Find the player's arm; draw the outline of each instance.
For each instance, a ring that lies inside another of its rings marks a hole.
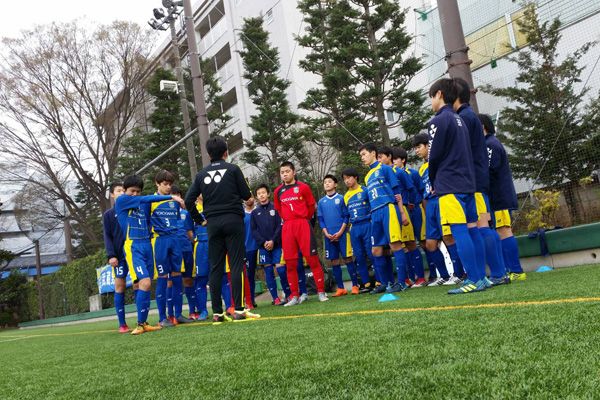
[[[409,209],[413,209],[416,202],[417,194],[417,190],[413,182],[413,180],[411,176],[408,172],[405,172],[407,189],[409,197],[408,200]]]
[[[440,162],[443,160],[445,154],[446,140],[446,122],[438,118],[434,118],[430,124],[430,135],[435,128],[435,133],[432,140],[430,141],[429,154],[429,176],[432,187],[435,188],[435,179]]]
[[[327,229],[323,214],[323,208],[321,203],[320,201],[317,205],[317,218],[320,226],[325,237],[329,239],[333,239],[331,233],[330,235]]]
[[[307,206],[308,216],[309,220],[310,218],[311,220],[315,213],[316,203],[315,199],[309,186],[305,184],[301,186],[304,195],[304,199]]]
[[[238,188],[238,192],[240,196],[243,200],[247,200],[252,196],[248,182],[245,178],[240,168],[236,166],[235,167],[235,173],[236,181]]]
[[[188,211],[185,215],[184,226],[184,230],[186,231],[188,239],[192,242],[193,242],[194,238],[194,225],[193,221],[189,212]]]
[[[113,238],[112,231],[112,224],[117,221],[111,221],[107,212],[103,216],[103,232],[105,248],[108,261],[109,264],[114,267],[118,266],[118,260],[116,254]]]
[[[279,197],[279,191],[281,190],[281,186],[279,186],[279,187],[275,189],[273,196],[273,201],[274,207],[278,214],[280,214],[281,210],[281,205]]]
[[[342,215],[342,223],[343,221],[341,228],[333,235],[335,239],[339,239],[342,236],[346,229],[348,225],[349,219],[349,214],[348,209],[346,206],[345,202],[342,202],[340,206],[341,207]]]
[[[280,215],[276,212],[275,218],[276,224],[276,228],[271,239],[271,240],[274,244],[276,243],[280,243],[281,241],[281,237],[282,221]]]
[[[263,237],[258,229],[258,226],[256,214],[255,215],[254,210],[251,214],[250,219],[250,226],[251,234],[254,239],[258,245],[264,247],[264,245],[267,240]]]
[[[500,168],[502,161],[503,156],[502,151],[503,149],[499,148],[499,146],[491,145],[493,146],[488,147],[489,166],[489,170],[494,172],[498,170]]]
[[[394,172],[391,168],[386,168],[385,172],[387,180],[395,196],[395,199],[398,205],[400,213],[402,225],[408,225],[409,221],[403,210],[403,201],[401,193],[401,186]]]
[[[186,209],[188,210],[193,221],[201,226],[205,219],[201,217],[199,212],[196,206],[196,202],[199,196],[202,192],[202,180],[201,173],[198,173],[195,178],[191,186],[186,193],[185,202]]]

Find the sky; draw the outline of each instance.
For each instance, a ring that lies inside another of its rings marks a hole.
[[[152,16],[152,8],[161,7],[161,0],[55,0],[51,1],[45,0],[32,0],[23,3],[24,7],[11,15],[16,17],[4,18],[0,26],[0,37],[18,37],[21,30],[31,29],[35,24],[47,24],[53,22],[67,22],[79,18],[83,18],[89,22],[93,21],[106,24],[118,19],[131,21],[147,26],[147,22]]]

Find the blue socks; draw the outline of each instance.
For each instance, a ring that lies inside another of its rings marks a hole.
[[[298,262],[297,272],[298,276],[298,280],[299,292],[301,294],[307,294],[306,277],[306,275],[304,265],[302,259],[300,258]]]
[[[501,241],[502,248],[505,264],[509,272],[514,273],[524,273],[519,259],[519,252],[517,242],[515,236],[511,236],[502,240]]]
[[[424,278],[425,274],[424,269],[422,257],[420,250],[418,248],[414,250],[407,253],[410,263],[413,267],[415,275],[416,273],[416,278]]]
[[[406,256],[403,249],[393,252],[395,263],[396,261],[396,267],[398,283],[404,285],[407,277],[406,274]],[[393,283],[393,274],[391,280]]]
[[[114,295],[114,303],[118,319],[119,325],[120,326],[126,325],[125,314],[125,307],[124,309],[125,302],[124,297],[124,293],[119,293],[115,292]]]
[[[373,259],[373,266],[375,270],[376,275],[379,277],[378,280],[382,285],[387,285],[387,281],[384,269],[385,270],[387,266],[387,261],[385,256],[374,256]]]
[[[332,272],[338,289],[344,289],[343,279],[341,267],[338,265],[334,266],[332,266]]]
[[[172,317],[174,316],[173,297],[173,291],[172,282],[170,288],[167,282],[166,296],[167,300],[166,299],[167,309],[167,315],[168,317]]]
[[[482,236],[477,226],[472,228],[468,228],[468,232],[471,238],[474,247],[476,260],[477,276],[480,278],[477,280],[483,279],[486,275],[486,263],[485,244]]]
[[[159,314],[159,321],[164,321],[167,317],[166,313],[167,293],[167,276],[159,276],[156,281],[156,288],[155,293],[157,306]]]
[[[280,283],[284,292],[284,293],[287,300],[291,295],[291,291],[287,277],[287,275],[286,266],[280,266],[278,267],[277,268],[277,272],[280,278]]]
[[[135,299],[137,311],[137,316],[138,324],[146,323],[149,310],[150,302],[150,291],[144,291],[139,289],[136,294],[136,299]]]
[[[434,252],[426,251],[426,255],[429,263],[430,274],[432,270],[433,271],[439,271],[439,276],[445,279],[449,279],[449,274],[445,262],[444,257],[440,250],[436,249]]]
[[[271,295],[273,300],[274,300],[278,297],[277,286],[274,272],[274,268],[272,264],[268,266],[264,266],[265,278],[268,290]]]
[[[226,273],[224,276],[222,282],[222,298],[225,304],[225,306],[226,310],[230,308],[232,305],[232,300],[231,287]]]
[[[451,245],[446,245],[451,260],[453,265],[453,273],[455,277],[462,278],[465,274],[465,272],[457,250],[456,243]]]
[[[352,282],[352,286],[358,286],[358,278],[356,265],[353,261],[349,261],[351,262],[346,263],[346,266]]]
[[[467,275],[468,279],[475,283],[476,282],[483,278],[480,274],[477,262],[475,247],[472,241],[469,230],[466,224],[451,224],[450,226],[452,234],[456,242],[456,248],[459,256]]]
[[[363,285],[369,284],[370,280],[369,273],[367,264],[364,255],[357,255],[356,258],[356,264],[359,276]]]
[[[182,315],[183,297],[183,283],[182,276],[178,275],[171,278],[173,284],[172,289],[173,287],[173,299],[174,313],[175,317],[179,317]]]
[[[415,271],[415,267],[412,259],[409,252],[405,252],[406,270],[406,274],[409,279],[414,282],[416,280]]]
[[[194,287],[184,287],[184,291],[186,298],[188,302],[189,309],[189,313],[191,314],[195,313],[198,309],[196,302],[196,295]]]
[[[196,286],[196,301],[199,312],[207,311],[207,290],[208,276],[197,276],[195,280]]]
[[[488,227],[479,228],[485,244],[485,252],[487,263],[490,269],[490,274],[492,278],[500,278],[506,276],[506,268],[504,264],[503,258],[499,258],[499,254],[498,247],[501,246],[498,233]]]

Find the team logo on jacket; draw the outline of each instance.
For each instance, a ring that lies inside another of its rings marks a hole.
[[[175,208],[175,203],[173,202],[169,202],[169,207],[171,208]]]
[[[270,210],[269,214],[273,217],[275,216],[275,210]]]
[[[357,196],[357,197],[359,200],[362,199],[362,193],[358,193]]]
[[[299,188],[297,187],[295,187],[293,191],[294,191],[294,193],[298,194],[299,192]]]
[[[340,199],[338,198],[335,199],[335,204],[338,205],[340,204]]]
[[[209,176],[204,177],[204,182],[207,186],[213,182],[218,183],[220,182],[227,171],[226,169],[221,169],[219,170],[207,171],[207,172]]]

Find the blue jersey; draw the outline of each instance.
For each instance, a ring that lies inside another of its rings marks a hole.
[[[180,218],[178,221],[178,225],[177,236],[181,243],[182,251],[192,251],[192,245],[190,240],[187,234],[189,230],[190,231],[194,231],[194,226],[193,221],[189,212],[184,209],[180,209]]]
[[[204,242],[208,242],[208,237],[207,228],[201,224],[195,223],[194,228],[194,237],[196,241]],[[196,210],[197,208],[199,214],[203,221],[207,221],[206,220],[203,213],[203,209],[202,205],[198,204],[196,204]]]
[[[245,248],[246,252],[254,251],[258,249],[257,243],[252,234],[251,227],[251,216],[252,212],[245,211],[244,219],[245,233]]]
[[[411,168],[405,167],[404,169],[408,174],[412,181],[415,188],[415,194],[414,201],[410,203],[416,205],[421,204],[423,197],[423,190],[424,192],[423,182],[418,171]]]
[[[422,192],[423,199],[427,200],[432,198],[436,196],[432,193],[432,189],[429,177],[429,163],[425,162],[420,168],[419,172],[422,182],[423,191]]]
[[[489,162],[490,189],[489,194],[490,203],[492,211],[496,211],[509,209],[518,209],[517,197],[506,151],[501,143],[494,134],[488,134],[486,140]]]
[[[320,199],[317,205],[317,214],[320,226],[328,231],[329,234],[334,234],[340,230],[343,224],[348,224],[349,218],[348,211],[345,204],[343,196],[338,193],[331,196],[327,195]]]
[[[347,191],[344,196],[344,200],[349,213],[349,223],[356,224],[363,222],[370,221],[370,207],[366,190],[363,186],[359,185],[356,189]]]
[[[470,194],[475,193],[475,177],[473,160],[468,131],[462,119],[454,111],[451,105],[444,105],[428,123],[430,139],[429,148],[429,177],[434,191],[440,197],[445,194]]]
[[[172,200],[153,203],[151,207],[151,215],[150,219],[153,233],[160,236],[167,235],[173,235],[177,234],[180,217],[180,207],[178,203]]]
[[[396,175],[390,166],[383,165],[379,162],[375,162],[369,167],[371,168],[365,177],[365,183],[367,187],[368,198],[372,211],[386,206],[391,203],[396,204],[395,194],[401,194],[400,187]]]
[[[117,218],[126,240],[146,240],[150,238],[149,220],[150,216],[150,203],[173,199],[169,196],[152,195],[146,196],[132,196],[124,194],[117,198],[115,205],[115,210],[117,214]]]
[[[404,205],[413,204],[415,200],[416,196],[416,192],[415,187],[408,173],[404,169],[392,166],[397,178],[398,182],[400,186],[400,191]]]
[[[490,187],[486,141],[482,125],[478,117],[469,104],[462,104],[459,108],[457,112],[465,124],[468,130],[474,166],[476,192],[487,193]]]

